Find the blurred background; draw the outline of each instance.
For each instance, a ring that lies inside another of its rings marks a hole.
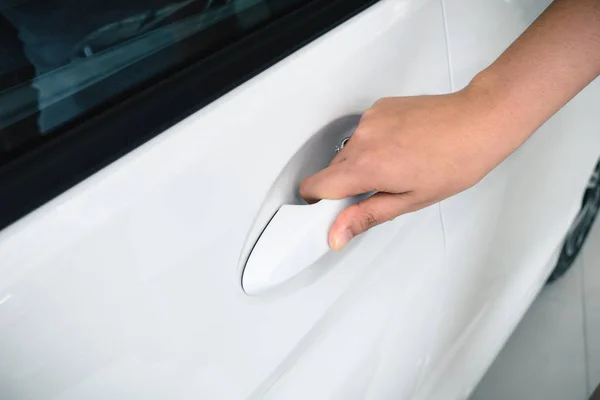
[[[600,221],[597,220],[574,266],[560,279],[549,285],[545,286],[473,394],[471,400],[543,399],[548,400],[569,400],[588,399],[600,382]]]

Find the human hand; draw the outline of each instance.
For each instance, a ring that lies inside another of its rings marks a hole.
[[[507,125],[505,116],[498,118],[493,105],[486,95],[475,88],[468,88],[455,94],[382,99],[364,113],[359,125],[350,140],[332,161],[328,167],[301,182],[300,193],[306,200],[313,201],[319,199],[337,199],[377,190],[375,195],[344,210],[337,218],[329,233],[329,244],[333,249],[340,250],[354,237],[374,226],[393,219],[399,215],[421,209],[462,191],[474,185],[520,145],[527,135],[503,135],[504,130],[514,128]]]

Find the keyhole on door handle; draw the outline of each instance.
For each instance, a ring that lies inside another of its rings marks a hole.
[[[350,139],[350,137],[347,137],[343,139],[339,146],[336,147],[336,153],[339,153],[346,145]]]
[[[345,146],[356,128],[360,119],[360,115],[350,115],[334,121],[310,138],[295,154],[281,172],[269,191],[248,234],[240,256],[239,266],[242,271],[242,287],[248,295],[258,295],[286,283],[315,263],[330,251],[327,239],[329,230],[338,214],[346,207],[361,200],[364,196],[358,196],[337,200],[322,200],[313,204],[308,204],[299,196],[299,185],[302,180],[326,167],[337,153]]]

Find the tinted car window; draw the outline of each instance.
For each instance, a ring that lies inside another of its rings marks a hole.
[[[232,37],[251,30],[302,3],[298,0],[263,1],[257,0],[11,0],[9,4],[0,0],[0,54],[2,58],[0,66],[0,147],[5,156],[39,136],[51,134],[63,125],[75,120],[92,110],[184,63],[213,51]],[[160,58],[151,57],[159,51],[163,51]]]
[[[378,1],[374,0],[0,0],[0,230],[105,166],[193,113],[270,66]]]

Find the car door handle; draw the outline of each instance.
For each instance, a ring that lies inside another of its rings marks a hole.
[[[369,194],[360,195],[337,200],[321,200],[313,204],[308,204],[298,194],[300,182],[306,177],[327,166],[331,160],[352,134],[360,119],[360,115],[351,115],[335,121],[313,136],[290,160],[272,186],[250,232],[240,258],[243,270],[242,285],[245,292],[250,295],[257,295],[283,284],[316,263],[329,252],[328,233],[336,218],[342,210],[366,198]]]
[[[267,226],[257,242],[247,261],[243,278],[243,287],[247,294],[258,294],[287,281],[314,264],[331,250],[328,243],[328,233],[336,218],[341,211],[367,197],[369,195],[360,195],[337,200],[322,200],[316,203],[308,205],[285,205],[281,207]]]

